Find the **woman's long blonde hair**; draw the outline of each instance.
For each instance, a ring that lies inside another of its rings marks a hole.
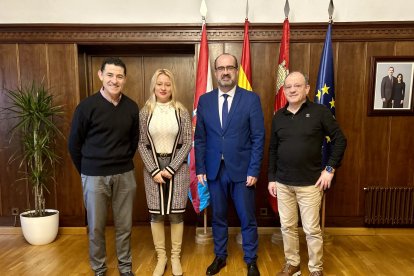
[[[152,77],[150,85],[150,96],[146,102],[144,106],[145,110],[146,108],[150,114],[152,113],[155,107],[156,103],[155,88],[157,80],[157,79],[160,75],[164,75],[168,77],[170,79],[171,83],[171,99],[170,103],[172,107],[173,106],[175,110],[186,110],[186,108],[179,102],[175,99],[176,89],[176,85],[175,81],[174,76],[170,70],[166,69],[157,69]]]

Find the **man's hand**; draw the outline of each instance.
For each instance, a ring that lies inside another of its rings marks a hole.
[[[325,190],[330,188],[332,179],[333,179],[334,174],[332,173],[330,173],[325,170],[324,169],[321,173],[321,175],[317,181],[315,185],[315,187],[319,187],[320,191]]]
[[[257,180],[257,178],[252,176],[247,176],[246,185],[246,186],[250,187],[248,186],[252,186],[256,184]]]
[[[268,185],[268,189],[269,193],[271,196],[276,198],[277,195],[276,182],[269,182]]]
[[[197,175],[198,181],[200,183],[204,186],[206,185],[207,181],[206,174],[199,174],[201,175]]]

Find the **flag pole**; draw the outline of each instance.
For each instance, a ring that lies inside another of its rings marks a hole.
[[[203,228],[201,229],[197,229],[196,227],[196,231],[195,242],[198,244],[211,244],[213,240],[212,233],[212,231],[207,228],[207,206],[203,211]],[[200,8],[200,12],[202,19],[202,33],[205,26],[206,22],[207,11],[207,7],[205,1],[206,0],[202,0],[201,3]],[[210,66],[208,66],[207,69],[210,70]],[[208,75],[210,74],[208,71],[207,75]],[[200,55],[200,51],[199,49],[199,53]],[[209,77],[207,76],[207,80]],[[207,51],[208,53],[208,48]],[[208,88],[208,83],[207,86]]]
[[[275,99],[274,108],[274,114],[279,109],[284,107],[286,103],[286,99],[283,94],[283,83],[289,72],[289,51],[290,31],[289,22],[288,15],[289,17],[290,8],[289,1],[285,0],[284,11],[285,19],[283,23],[283,28],[281,41],[280,46],[279,57],[277,71],[276,95]],[[271,242],[274,244],[280,244],[283,240],[281,230],[280,228],[274,232],[271,237]],[[277,207],[277,198],[273,198],[272,199],[270,195],[270,201],[272,208],[275,213],[278,212]]]
[[[326,214],[326,200],[327,192],[325,191],[324,190],[322,200],[321,219],[321,228],[323,239],[324,245],[327,245],[332,243],[333,239],[333,237],[325,232]],[[332,24],[333,22],[333,18],[332,20],[334,9],[334,5],[333,0],[330,0],[329,7],[328,5],[329,24]]]

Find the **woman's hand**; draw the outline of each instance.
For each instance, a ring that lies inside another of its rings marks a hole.
[[[164,184],[165,182],[162,176],[163,176],[162,174],[162,170],[161,172],[157,173],[153,178],[154,181],[159,184]]]
[[[161,175],[166,178],[169,179],[173,178],[172,177],[172,174],[168,171],[165,169],[162,171],[161,170]]]

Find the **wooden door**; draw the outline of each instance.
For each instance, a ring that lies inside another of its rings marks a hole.
[[[194,54],[179,54],[175,55],[169,54],[147,55],[131,55],[129,52],[128,55],[117,55],[125,62],[127,69],[127,79],[123,93],[135,101],[141,109],[150,95],[150,82],[153,74],[159,68],[166,68],[173,72],[176,79],[177,91],[177,99],[185,105],[187,109],[191,112],[195,88],[195,77]],[[147,208],[143,178],[143,171],[144,167],[138,152],[137,152],[134,159],[136,173],[137,187],[133,216],[134,224],[146,224],[149,220],[149,213]],[[82,87],[87,87],[87,96],[99,91],[102,85],[97,73],[104,58],[111,55],[88,55],[86,58],[87,65],[86,84]],[[113,222],[111,211],[109,213],[108,220],[110,224]],[[190,214],[187,219],[194,220],[190,212],[186,212]],[[111,56],[115,56],[112,52]]]

